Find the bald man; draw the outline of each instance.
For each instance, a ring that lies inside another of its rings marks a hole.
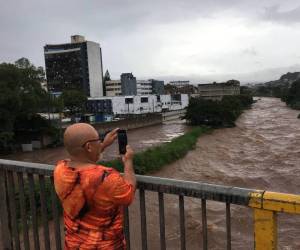
[[[125,155],[121,155],[124,166],[124,175],[122,176],[116,170],[97,164],[102,152],[116,140],[118,128],[106,135],[102,142],[97,132],[91,125],[83,123],[78,123],[72,125],[67,128],[64,134],[64,145],[70,156],[70,159],[59,161],[54,171],[54,179],[55,189],[62,204],[64,212],[65,236],[65,250],[75,250],[103,249],[108,250],[125,249],[126,247],[123,230],[123,212],[124,206],[130,205],[133,200],[136,187],[136,180],[133,165],[133,151],[128,144]]]

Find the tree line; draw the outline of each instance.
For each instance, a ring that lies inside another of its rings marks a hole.
[[[200,97],[195,98],[191,98],[184,118],[192,125],[205,125],[215,127],[231,127],[235,126],[235,121],[240,115],[244,109],[250,108],[253,101],[252,95],[246,94],[241,94],[239,95],[225,96],[220,100],[210,100],[204,99]]]
[[[25,140],[29,140],[26,135],[31,133],[38,134],[47,133],[51,134],[55,133],[55,127],[47,120],[38,115],[40,113],[47,113],[68,111],[71,115],[84,110],[87,97],[81,91],[73,90],[63,92],[60,97],[56,97],[48,93],[46,88],[42,88],[42,83],[45,83],[45,73],[43,68],[34,66],[27,58],[21,58],[14,63],[1,63],[0,66],[0,153],[5,153],[10,151],[19,143]]]

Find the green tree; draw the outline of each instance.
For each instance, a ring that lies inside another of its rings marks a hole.
[[[110,74],[108,70],[106,70],[104,77],[104,84],[106,81],[110,81],[111,79]]]
[[[30,61],[26,58],[23,57],[21,58],[16,61],[15,62],[16,67],[24,69],[27,68],[31,67],[31,65]]]
[[[286,98],[286,104],[295,109],[300,109],[300,80],[296,80],[298,81],[293,82],[289,90],[288,91]]]
[[[247,86],[241,86],[240,89],[240,94],[251,95],[253,94],[253,89]]]
[[[43,108],[43,101],[46,95],[46,91],[42,89],[41,82],[44,81],[44,72],[42,67],[37,68],[29,62],[29,60],[25,58],[21,58],[13,64],[4,63],[0,64],[0,150],[6,147],[13,139],[15,132],[15,125],[16,119],[20,116],[30,119],[34,114]]]
[[[44,71],[42,67],[37,68],[29,62],[29,60],[25,58],[21,58],[15,62],[16,67],[18,68],[21,74],[21,82],[19,86],[21,90],[20,95],[22,102],[21,108],[21,112],[26,113],[30,115],[40,111],[44,108],[43,106],[44,100],[47,96],[47,92],[41,87],[41,83],[45,80],[45,75]]]
[[[184,118],[192,125],[207,125],[215,127],[230,127],[235,126],[235,121],[239,116],[245,108],[249,108],[249,107],[253,102],[252,96],[244,95],[235,95],[233,96],[224,96],[221,101],[217,100],[207,100],[200,98],[191,98]]]
[[[188,120],[191,125],[200,125],[221,126],[222,124],[222,111],[220,103],[220,101],[207,100],[200,98],[191,98],[188,105],[186,113],[184,119]]]
[[[77,113],[81,113],[85,111],[85,110],[87,99],[86,95],[82,92],[77,90],[67,90],[62,93],[61,97],[63,101],[65,108],[67,108],[72,116],[76,114]]]

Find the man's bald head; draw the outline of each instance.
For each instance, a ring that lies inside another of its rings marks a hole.
[[[77,123],[70,126],[65,130],[64,137],[64,144],[66,148],[70,155],[74,155],[78,153],[83,150],[82,146],[86,141],[96,139],[98,138],[98,134],[94,127],[88,124],[84,123]]]

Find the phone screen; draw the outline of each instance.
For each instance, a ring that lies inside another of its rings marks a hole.
[[[120,129],[119,131],[118,129],[118,136],[119,152],[121,154],[125,154],[126,152],[127,141],[127,137],[126,130],[124,130]]]

